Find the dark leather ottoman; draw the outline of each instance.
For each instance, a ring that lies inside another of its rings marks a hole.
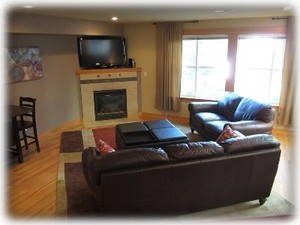
[[[116,143],[118,149],[123,149],[141,147],[163,147],[170,144],[183,143],[187,143],[189,140],[185,134],[177,128],[167,119],[159,120],[141,122],[136,122],[116,125]]]

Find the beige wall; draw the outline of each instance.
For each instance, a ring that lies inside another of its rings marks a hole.
[[[13,104],[18,104],[19,96],[26,96],[35,97],[37,100],[37,123],[39,132],[43,132],[54,128],[80,118],[81,116],[80,100],[78,78],[74,75],[74,71],[78,68],[78,63],[76,51],[76,36],[40,35],[23,35],[13,35],[9,36],[10,44],[15,47],[34,46],[39,46],[41,53],[44,78],[41,79],[7,84],[7,94],[8,103]]]
[[[41,34],[50,34],[73,35],[123,35],[123,25],[119,24],[114,24],[106,22],[100,22],[79,20],[75,19],[61,18],[57,18],[49,16],[42,16],[30,14],[18,13],[9,13],[7,17],[8,19],[7,24],[7,28],[8,32],[12,33]]]
[[[155,30],[155,26],[151,23],[140,23],[136,24],[128,24],[124,25],[124,36],[126,37],[128,48],[128,58],[134,58],[136,62],[136,66],[142,68],[141,84],[142,98],[142,112],[153,113],[160,113],[154,109],[155,104],[156,82],[156,63]]]
[[[44,16],[36,16],[21,14],[13,16],[7,23],[6,46],[21,47],[27,47],[32,46],[39,47],[41,51],[42,63],[44,76],[42,79],[23,82],[11,83],[6,84],[6,95],[7,103],[12,104],[18,104],[19,96],[31,96],[37,98],[37,121],[39,134],[46,131],[79,119],[82,115],[79,83],[78,78],[75,74],[75,70],[79,67],[76,41],[77,35],[98,34],[119,35],[123,35],[123,25],[118,25],[106,23],[100,23],[66,19],[60,19]]]

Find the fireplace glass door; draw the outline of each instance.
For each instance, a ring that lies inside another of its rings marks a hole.
[[[126,89],[120,89],[116,90],[110,90],[98,91],[94,91],[95,116],[95,121],[102,120],[121,118],[127,118],[127,100]]]

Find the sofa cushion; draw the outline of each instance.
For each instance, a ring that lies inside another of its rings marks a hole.
[[[179,144],[177,144],[166,146],[165,151],[172,160],[183,160],[198,159],[210,157],[224,154],[224,150],[223,149],[220,145],[215,142],[209,141],[211,142],[194,142]]]
[[[216,141],[216,142],[220,144],[221,143],[228,139],[238,137],[243,137],[245,136],[238,131],[232,129],[229,125],[225,125],[225,126],[221,134]]]
[[[237,108],[235,112],[233,117],[233,121],[250,120],[260,120],[265,122],[269,122],[273,120],[273,115],[272,108],[270,105],[258,102],[251,99],[245,98],[243,98]]]
[[[224,117],[215,113],[207,112],[200,112],[202,113],[197,113],[194,115],[194,119],[200,124],[203,129],[204,125],[205,124],[208,122],[213,121],[227,120],[226,121],[228,120]]]
[[[162,149],[158,148],[137,148],[135,149],[129,149],[117,151],[109,154],[106,154],[102,156],[97,158],[93,161],[95,169],[100,172],[123,169],[134,168],[142,168],[146,166],[157,164],[170,161],[168,155]]]
[[[224,149],[225,152],[230,154],[234,153],[250,151],[258,150],[268,148],[273,148],[278,147],[281,145],[280,144],[276,138],[271,135],[267,134],[254,134],[256,135],[252,135],[243,137],[239,137],[228,139],[220,144]]]
[[[235,111],[239,104],[242,99],[242,97],[235,94],[231,92],[226,92],[223,98],[218,101],[218,108],[219,114],[223,115],[225,117],[229,120],[232,121]]]

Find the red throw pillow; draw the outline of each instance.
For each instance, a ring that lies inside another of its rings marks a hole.
[[[241,137],[244,136],[244,135],[237,131],[233,130],[232,129],[229,125],[226,125],[223,130],[221,134],[216,141],[216,142],[220,144],[221,143],[228,139],[237,137]]]
[[[115,151],[112,147],[102,140],[99,140],[98,143],[98,147],[100,151],[100,154],[103,155],[107,154],[108,153],[115,152]]]

